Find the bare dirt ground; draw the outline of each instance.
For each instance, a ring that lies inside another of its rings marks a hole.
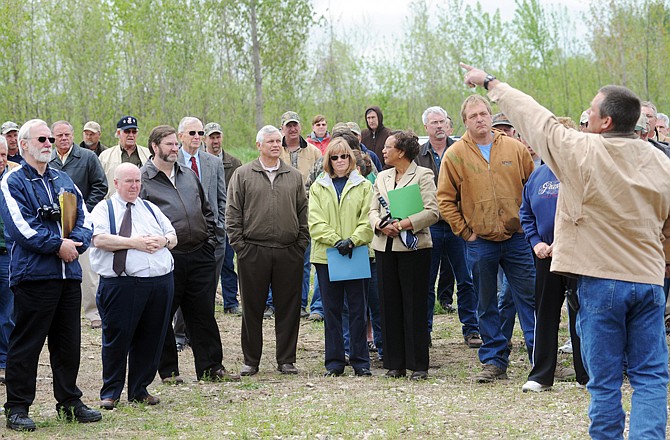
[[[486,439],[490,438],[573,439],[588,437],[588,392],[575,386],[575,382],[557,383],[551,392],[523,394],[521,389],[529,370],[529,362],[519,333],[515,334],[515,347],[510,358],[509,380],[485,385],[474,383],[470,377],[480,370],[477,351],[464,346],[457,315],[436,315],[429,380],[418,383],[383,378],[384,371],[378,361],[373,361],[373,378],[356,378],[350,368],[346,377],[323,379],[323,324],[302,320],[298,348],[298,376],[284,376],[277,373],[274,358],[274,320],[264,321],[265,348],[259,374],[236,383],[206,383],[196,382],[191,349],[180,353],[180,369],[186,383],[182,386],[165,386],[157,378],[149,389],[151,393],[160,396],[162,404],[152,407],[123,403],[116,410],[103,412],[103,422],[86,425],[57,421],[46,345],[40,361],[37,396],[30,413],[39,426],[32,438],[311,438],[326,439],[353,438],[423,438]],[[84,394],[83,400],[91,405],[97,404],[101,378],[101,331],[92,329],[82,320],[81,366],[78,383]],[[216,311],[224,347],[224,364],[230,371],[238,371],[243,362],[240,344],[240,317],[224,315],[220,306]],[[630,409],[630,386],[624,385],[624,409]],[[0,429],[2,438],[20,438],[26,435]],[[559,360],[569,366],[570,355],[560,355]],[[561,328],[560,342],[566,339],[566,329]]]

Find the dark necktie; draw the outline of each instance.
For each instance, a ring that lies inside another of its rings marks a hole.
[[[191,168],[195,173],[198,178],[199,178],[199,172],[196,160],[197,159],[193,156],[192,155],[190,159],[191,163]]]
[[[130,237],[132,229],[132,219],[131,208],[134,204],[129,202],[126,205],[126,209],[117,235],[124,237]],[[113,262],[113,269],[116,274],[120,276],[125,270],[127,249],[114,251]]]

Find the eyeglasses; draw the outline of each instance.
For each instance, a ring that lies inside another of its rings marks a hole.
[[[134,134],[135,134],[139,131],[136,129],[124,129],[123,132],[127,134],[131,133]]]
[[[200,136],[204,136],[204,131],[196,131],[192,130],[187,133],[191,136],[195,136],[196,134],[196,133]]]
[[[40,136],[41,137],[31,138],[27,138],[30,139],[36,139],[41,143],[45,143],[48,139],[51,144],[55,143],[55,139],[54,137],[50,137]]]
[[[336,155],[331,155],[330,158],[331,161],[336,161],[339,159],[345,160],[349,159],[350,155],[345,153],[346,154]]]

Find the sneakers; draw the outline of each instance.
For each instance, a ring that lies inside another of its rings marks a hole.
[[[529,391],[534,392],[538,392],[547,391],[551,389],[552,387],[548,385],[543,385],[535,381],[528,380],[522,387],[522,390],[524,393]]]
[[[232,306],[234,307],[226,308],[224,310],[224,314],[230,314],[238,316],[242,316],[242,312],[239,306]]]
[[[576,374],[574,368],[566,367],[558,363],[555,370],[554,375],[555,380],[560,381],[571,381],[576,379]]]
[[[479,383],[490,383],[496,380],[506,380],[508,377],[505,371],[491,364],[484,364],[481,372],[474,376],[474,380]]]
[[[325,319],[324,318],[321,314],[314,312],[309,314],[308,320],[315,322],[321,322]]]
[[[305,319],[309,317],[310,317],[310,315],[308,311],[307,311],[305,307],[302,307],[300,313],[300,318]]]
[[[266,319],[271,319],[274,315],[274,309],[268,306],[267,305],[263,314],[263,318]]]
[[[564,345],[558,348],[558,352],[562,354],[572,354],[573,352],[572,343],[571,339],[568,339]]]
[[[480,348],[483,343],[483,342],[479,333],[475,332],[470,334],[469,334],[464,337],[465,343],[469,348]]]

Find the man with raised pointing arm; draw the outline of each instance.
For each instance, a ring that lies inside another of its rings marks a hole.
[[[589,377],[587,388],[591,394],[589,435],[596,439],[622,439],[626,416],[621,404],[622,366],[626,358],[628,378],[633,391],[630,419],[629,438],[665,439],[667,420],[668,352],[664,329],[664,310],[663,279],[668,271],[670,251],[670,158],[634,135],[634,128],[640,114],[640,99],[626,87],[610,85],[601,88],[593,99],[588,114],[588,131],[582,133],[563,127],[552,113],[529,96],[479,69],[461,63],[466,72],[465,83],[471,87],[482,86],[520,132],[538,152],[561,182],[556,219],[551,271],[577,277],[580,307],[577,316],[577,329],[582,339],[582,352]]]

